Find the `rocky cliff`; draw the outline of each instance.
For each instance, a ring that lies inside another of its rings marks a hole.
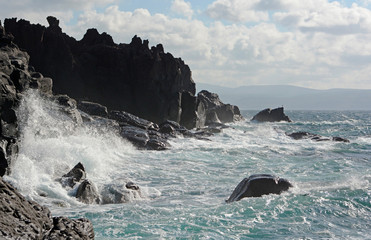
[[[122,110],[159,124],[167,120],[175,121],[188,128],[203,127],[206,119],[206,112],[205,105],[199,101],[195,93],[195,84],[192,79],[189,67],[179,58],[174,58],[170,53],[166,53],[161,44],[149,48],[147,39],[143,41],[135,35],[130,44],[116,44],[110,35],[104,33],[100,34],[96,29],[89,29],[82,39],[78,41],[62,32],[57,19],[53,17],[48,17],[49,27],[36,25],[24,20],[6,19],[4,23],[5,29],[14,36],[15,43],[31,55],[30,64],[45,75],[53,78],[53,92],[67,94],[75,99],[97,102],[111,109]]]
[[[182,111],[188,111],[184,107],[186,99],[183,95],[195,96],[195,84],[192,80],[190,68],[179,58],[175,58],[169,53],[165,53],[163,46],[159,45],[149,48],[147,39],[143,41],[135,35],[130,44],[115,44],[110,36],[105,33],[100,34],[96,29],[89,29],[80,41],[66,35],[58,25],[58,20],[53,17],[48,17],[49,27],[31,24],[26,20],[6,19],[4,25],[6,31],[12,34],[17,45],[28,52],[31,57],[30,64],[45,75],[52,77],[54,81],[53,92],[67,94],[74,98],[87,100],[99,103],[106,106],[110,109],[123,110],[145,119],[158,123],[168,120],[179,122],[182,120]]]

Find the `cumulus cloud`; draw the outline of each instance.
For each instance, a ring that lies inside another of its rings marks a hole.
[[[136,34],[145,39],[149,39],[151,44],[163,43],[166,51],[183,58],[193,71],[193,76],[196,81],[232,86],[252,84],[293,84],[310,87],[321,88],[328,88],[340,84],[345,87],[352,85],[352,81],[346,80],[345,76],[350,77],[355,68],[359,70],[358,76],[365,80],[360,88],[365,86],[366,71],[369,67],[367,56],[371,56],[371,49],[370,36],[363,26],[371,19],[368,15],[368,10],[355,6],[349,8],[333,5],[328,12],[317,11],[317,16],[313,11],[324,1],[313,1],[305,4],[306,8],[288,0],[279,5],[282,10],[274,16],[277,22],[284,24],[284,17],[290,17],[294,20],[292,31],[281,31],[275,22],[263,22],[250,26],[239,24],[228,24],[218,21],[206,25],[202,22],[197,20],[177,18],[172,18],[162,14],[151,14],[147,9],[138,9],[132,12],[122,11],[115,5],[109,7],[103,12],[97,12],[93,10],[86,11],[80,16],[77,27],[66,29],[77,34],[82,29],[94,27],[112,34],[115,40],[121,42],[128,42]],[[316,30],[315,27],[331,28],[336,31],[335,22],[351,26],[355,25],[362,30],[356,33],[340,34],[336,35],[326,31]],[[299,14],[303,9],[314,16],[309,23],[305,21],[307,15]],[[318,19],[333,18],[338,15],[337,21],[322,22]],[[355,63],[354,59],[361,55],[365,57],[359,60],[365,64]],[[309,27],[314,31],[304,31],[303,27]],[[257,3],[262,1],[255,1],[255,8]]]
[[[184,0],[174,0],[172,3],[171,10],[176,13],[186,17],[189,19],[191,19],[194,13],[189,2],[185,2]]]
[[[0,16],[3,18],[10,18],[14,17],[27,19],[33,23],[47,24],[46,17],[51,15],[57,17],[60,21],[63,28],[67,23],[73,19],[75,11],[82,11],[99,7],[104,6],[108,4],[117,2],[119,0],[65,0],[61,1],[57,0],[18,0],[14,1],[1,1]]]
[[[227,20],[233,22],[251,22],[268,21],[269,17],[268,13],[263,11],[256,11],[253,7],[260,2],[257,0],[248,0],[250,1],[242,0],[217,0],[207,7],[206,14],[210,17],[217,20]]]
[[[72,25],[65,24],[76,12],[64,10],[64,15],[59,16],[63,30],[77,39],[81,39],[87,28],[96,28],[101,32],[106,32],[113,36],[115,42],[129,43],[135,34],[144,39],[149,39],[151,45],[162,43],[166,51],[170,52],[176,57],[182,57],[192,70],[195,81],[230,86],[257,84],[291,84],[308,87],[321,88],[342,87],[371,88],[370,76],[371,56],[371,19],[370,10],[355,4],[347,8],[338,2],[330,2],[326,0],[309,0],[305,1],[289,0],[216,0],[206,8],[206,13],[215,21],[210,21],[206,24],[196,18],[187,2],[174,0],[171,5],[174,12],[178,11],[179,16],[151,13],[148,9],[140,8],[133,11],[125,11],[115,4],[103,7],[103,11],[96,11],[93,5],[86,7],[73,1],[81,12],[76,19],[76,24]],[[38,11],[30,11],[27,15],[36,18]],[[188,7],[182,7],[183,13],[179,10],[183,3]],[[98,0],[88,2],[98,5]],[[58,9],[51,8],[54,12],[59,13]],[[268,11],[272,11],[270,20]],[[86,0],[81,0],[88,4]]]
[[[371,32],[371,11],[367,9],[354,4],[349,8],[343,7],[337,2],[333,2],[329,3],[327,2],[322,5],[317,6],[315,9],[296,8],[285,12],[276,12],[274,15],[274,19],[279,23],[285,26],[298,28],[303,31],[324,32],[337,35],[348,34],[353,34],[363,32]]]

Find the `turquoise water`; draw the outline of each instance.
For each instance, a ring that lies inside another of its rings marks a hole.
[[[370,189],[371,173],[371,112],[285,111],[293,123],[253,123],[248,120],[258,111],[244,111],[245,121],[230,124],[230,128],[212,137],[210,141],[178,138],[171,140],[172,149],[167,151],[139,151],[107,129],[98,129],[77,126],[55,113],[55,106],[32,94],[21,106],[18,114],[22,120],[21,126],[24,135],[15,170],[7,179],[17,186],[26,196],[48,206],[54,215],[89,218],[93,223],[97,239],[321,239],[371,239],[371,193]],[[123,178],[130,179],[139,185],[143,192],[143,199],[123,204],[101,205],[85,205],[78,202],[53,180],[67,169],[73,167],[79,160],[85,165],[90,179],[100,188],[106,184],[115,184]],[[225,202],[237,184],[244,178],[257,173],[273,174],[288,179],[295,187],[280,195],[267,195],[260,198],[246,198],[240,201],[227,204]],[[350,143],[330,142],[315,142],[308,140],[291,140],[284,132],[306,131],[326,136],[339,136],[350,139]],[[46,192],[49,197],[40,197],[40,192]]]

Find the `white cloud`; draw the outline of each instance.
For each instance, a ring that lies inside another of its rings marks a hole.
[[[333,2],[329,3],[327,2],[314,9],[308,9],[298,8],[285,12],[278,12],[274,14],[274,19],[279,23],[287,27],[294,27],[303,31],[324,32],[337,35],[348,34],[353,34],[363,32],[371,32],[371,11],[367,9],[354,4],[349,8],[343,7],[337,2]]]
[[[193,15],[194,11],[193,11],[190,3],[183,0],[174,0],[172,3],[171,10],[176,13],[186,17],[189,19],[191,19]]]
[[[17,0],[15,1],[1,1],[0,16],[3,18],[9,18],[16,17],[19,19],[23,18],[33,23],[39,23],[44,25],[48,25],[46,18],[48,16],[53,16],[57,17],[60,21],[63,28],[64,28],[66,23],[70,22],[71,19],[73,19],[75,11],[82,11],[95,8],[95,7],[104,6],[110,3],[114,3],[119,0],[65,0],[61,1],[57,0]]]
[[[103,11],[96,11],[93,5],[86,8],[79,3],[75,3],[82,13],[77,17],[77,23],[73,26],[66,24],[76,13],[72,11],[63,12],[51,7],[48,15],[56,15],[60,20],[63,30],[80,40],[88,28],[96,28],[101,32],[105,31],[114,37],[115,42],[129,43],[135,34],[144,39],[149,39],[151,45],[162,43],[166,51],[170,52],[176,57],[182,57],[192,70],[195,81],[231,86],[255,84],[293,84],[307,87],[324,88],[338,87],[371,88],[370,74],[371,62],[371,19],[370,10],[355,4],[350,7],[345,7],[339,3],[325,0],[309,0],[305,1],[289,0],[253,0],[249,1],[237,0],[217,0],[207,8],[207,13],[220,21],[202,22],[189,13],[188,17],[175,18],[162,14],[152,14],[148,9],[137,9],[133,11],[123,11],[116,5],[105,7]],[[26,19],[39,17],[37,9],[23,14]],[[268,11],[274,10],[273,18],[269,19]],[[222,20],[228,20],[235,23],[228,24]],[[225,5],[226,15],[221,14]],[[172,6],[177,5],[174,0]],[[250,22],[246,26],[243,22]]]
[[[87,11],[80,17],[78,25],[74,32],[80,31],[81,37],[86,28],[94,27],[112,34],[115,40],[119,42],[130,42],[131,38],[136,34],[144,39],[149,39],[151,44],[163,43],[165,50],[170,52],[176,57],[182,57],[191,68],[196,81],[232,86],[254,84],[293,84],[310,87],[325,88],[337,86],[350,86],[355,82],[344,78],[351,76],[350,72],[358,68],[360,80],[358,87],[371,87],[366,74],[362,74],[369,68],[369,58],[371,51],[370,35],[366,32],[361,32],[354,34],[335,35],[322,31],[300,31],[304,23],[301,14],[297,16],[298,20],[292,31],[283,32],[272,22],[264,22],[250,27],[240,24],[227,24],[217,21],[208,25],[198,20],[171,18],[162,14],[151,14],[147,9],[138,9],[132,12],[121,11],[118,6],[110,6],[105,12]],[[333,9],[327,13],[321,13],[325,19],[326,14],[338,16],[342,21],[360,25],[362,21],[368,22],[367,10],[363,18],[361,13],[366,9],[358,9],[359,7],[345,8],[335,4]],[[322,23],[318,20],[314,20],[309,26],[324,27],[333,27],[331,22]],[[297,13],[303,9],[298,6],[287,1],[283,5]],[[365,64],[353,63],[358,56],[365,56],[360,60]],[[306,6],[318,7],[319,1],[313,2]]]
[[[265,21],[269,20],[269,16],[267,12],[261,11],[257,11],[253,8],[260,0],[248,0],[250,1],[242,0],[217,0],[210,5],[209,5],[205,13],[210,17],[217,20],[227,20],[233,22],[254,22]]]

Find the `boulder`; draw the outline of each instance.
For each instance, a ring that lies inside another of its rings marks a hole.
[[[168,143],[166,138],[164,137],[158,132],[154,130],[146,130],[138,127],[132,126],[122,126],[121,128],[120,135],[127,140],[140,149],[155,150],[165,150],[169,148],[170,144]]]
[[[99,204],[100,202],[100,197],[96,188],[91,181],[86,179],[86,180],[83,181],[79,186],[76,193],[76,198],[80,201],[86,204],[92,204],[94,203]]]
[[[107,118],[108,116],[108,112],[107,107],[104,106],[100,104],[86,101],[79,101],[78,104],[78,109],[87,113],[90,115],[98,116]]]
[[[282,107],[274,109],[272,109],[268,108],[261,111],[254,116],[251,121],[264,122],[278,122],[282,121],[291,122],[290,118],[286,115],[284,113],[284,108]]]
[[[33,201],[27,200],[12,186],[0,177],[0,238],[3,239],[87,239],[94,239],[93,224],[87,219],[70,219],[63,217],[56,217],[52,218],[49,209],[40,205]]]
[[[75,184],[80,182],[86,179],[86,174],[84,166],[79,162],[78,164],[73,167],[70,171],[62,176],[59,180],[63,187],[68,187],[72,188],[76,185]]]
[[[110,185],[104,186],[102,193],[102,204],[111,204],[126,203],[133,200],[137,200],[142,199],[141,191],[139,187],[135,184],[129,181],[125,184],[121,185]]]
[[[237,186],[231,195],[226,202],[231,202],[238,201],[246,197],[260,197],[264,195],[273,194],[279,194],[283,192],[288,190],[293,185],[285,179],[280,178],[272,175],[264,174],[258,174],[256,175],[252,175],[249,177],[242,180]]]
[[[122,111],[110,111],[109,116],[109,118],[117,121],[120,125],[125,126],[131,126],[141,128],[147,130],[159,130],[158,125],[154,123],[144,119],[138,117],[132,114]]]

